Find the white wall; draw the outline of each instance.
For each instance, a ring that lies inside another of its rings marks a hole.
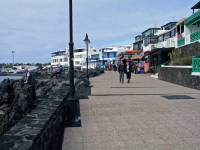
[[[57,56],[51,57],[51,65],[54,66],[62,65],[63,66],[67,65],[68,66],[69,65],[68,61],[66,62],[63,60],[67,57],[63,55],[61,56]],[[52,61],[56,59],[56,60],[58,61],[54,62]],[[62,59],[62,61],[59,60]]]
[[[147,46],[143,46],[143,52],[150,51],[155,48],[155,45],[157,44],[150,44]]]
[[[170,38],[164,41],[160,42],[159,42],[156,44],[155,45],[156,48],[165,48],[176,47],[176,37],[171,37],[173,38]]]

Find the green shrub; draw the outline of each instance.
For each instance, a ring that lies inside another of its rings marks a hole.
[[[170,61],[169,65],[182,65],[184,66],[187,65],[185,66],[190,65],[192,64],[192,56],[184,56],[182,53],[181,49],[179,48],[176,49],[170,53],[169,52]]]

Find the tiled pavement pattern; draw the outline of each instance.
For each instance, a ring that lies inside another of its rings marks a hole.
[[[89,100],[80,100],[82,127],[78,128],[65,128],[65,135],[63,143],[63,150],[200,150],[200,91],[187,88],[154,79],[147,75],[134,75],[130,84],[125,83],[121,85],[118,80],[118,74],[113,72],[106,72],[104,75],[91,79],[92,85],[94,86],[92,90],[92,95]],[[188,99],[168,100],[162,95],[187,95],[196,99]]]

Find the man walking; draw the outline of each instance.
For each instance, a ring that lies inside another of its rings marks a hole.
[[[132,67],[133,65],[131,61],[128,61],[126,64],[126,69],[127,77],[128,81],[126,82],[130,83],[131,75],[132,71]]]
[[[124,75],[125,67],[123,62],[121,60],[120,62],[119,60],[118,65],[119,79],[120,83],[124,83]]]

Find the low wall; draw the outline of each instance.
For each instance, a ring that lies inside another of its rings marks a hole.
[[[68,108],[68,104],[69,104],[67,100],[68,96],[68,92],[65,87],[65,89],[59,89],[59,97],[51,95],[50,97],[37,99],[37,107],[32,111],[25,116],[15,125],[7,132],[2,136],[0,138],[0,149],[3,150],[57,150],[61,149],[64,130],[64,123],[66,116]]]
[[[184,57],[184,56],[188,56],[186,57],[191,56],[189,57],[196,56],[200,56],[200,43],[198,42],[197,42],[183,46],[178,49],[180,49],[182,54],[180,55]]]
[[[39,74],[35,86],[36,90],[35,108],[29,112],[25,113],[21,120],[20,120],[1,136],[0,137],[0,150],[62,150],[62,145],[64,130],[65,125],[67,120],[71,121],[71,117],[74,117],[71,112],[75,112],[76,110],[76,115],[80,115],[79,108],[79,103],[78,99],[83,98],[87,98],[91,91],[90,83],[84,74],[81,75],[75,79],[75,85],[77,96],[77,102],[72,101],[69,97],[69,92],[70,88],[69,85],[69,81],[66,80],[65,76],[57,79],[53,79],[43,78]],[[103,72],[100,72],[94,75],[99,75]],[[0,109],[0,120],[1,118],[1,111]]]
[[[159,71],[159,79],[162,80],[176,84],[191,88],[197,89],[200,90],[200,76],[193,76],[191,75],[192,69],[192,67],[188,66],[184,67],[178,66],[162,66]]]

